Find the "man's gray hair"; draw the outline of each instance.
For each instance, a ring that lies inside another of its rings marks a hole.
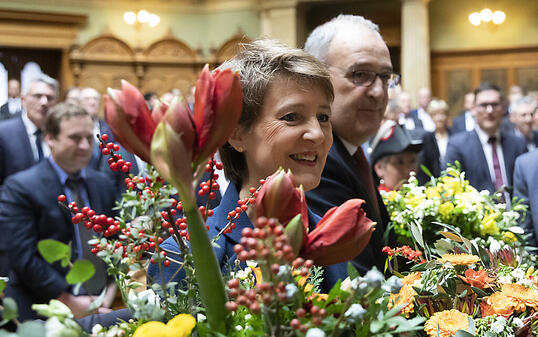
[[[534,106],[534,110],[535,108],[536,110],[538,103],[533,97],[529,96],[523,96],[510,105],[512,106],[511,107],[510,112],[512,112],[518,109],[519,106],[523,105],[527,105]]]
[[[319,60],[325,63],[329,52],[330,44],[338,32],[351,29],[366,29],[376,33],[381,37],[378,25],[367,19],[361,16],[341,14],[325,23],[317,27],[311,32],[306,41],[304,49]]]
[[[57,98],[59,94],[59,88],[58,81],[51,77],[43,73],[42,73],[37,76],[33,78],[23,90],[22,96],[26,95],[29,88],[33,83],[40,82],[44,83],[54,89],[54,91]]]

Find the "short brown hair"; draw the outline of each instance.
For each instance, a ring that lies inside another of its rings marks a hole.
[[[78,105],[71,104],[65,103],[59,103],[49,110],[45,123],[45,133],[51,135],[56,138],[60,132],[60,125],[62,120],[77,116],[87,116],[93,119],[93,118],[85,109]]]
[[[330,75],[325,65],[311,55],[300,49],[291,48],[275,40],[259,40],[252,43],[242,45],[243,49],[232,59],[222,64],[218,69],[224,69],[228,68],[239,73],[243,95],[242,110],[239,125],[249,129],[255,122],[263,105],[266,94],[271,84],[277,79],[287,79],[292,80],[302,85],[315,86],[320,88],[330,102],[334,100],[334,90],[330,79]],[[244,178],[248,176],[248,169],[244,154],[237,151],[227,142],[219,151],[223,163],[225,175],[229,180],[240,188]]]

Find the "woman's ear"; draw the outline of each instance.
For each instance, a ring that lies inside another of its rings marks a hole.
[[[244,135],[245,129],[238,125],[234,130],[231,136],[228,140],[228,142],[236,151],[240,152],[244,152],[244,145],[243,147],[244,141]]]
[[[379,178],[379,179],[383,179],[384,173],[384,166],[381,160],[378,160],[374,165],[374,169],[376,173]]]

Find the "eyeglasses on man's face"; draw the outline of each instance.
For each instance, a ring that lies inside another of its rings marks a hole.
[[[502,104],[499,102],[486,102],[482,103],[476,104],[476,107],[481,110],[487,110],[489,106],[492,110],[496,110],[502,107]]]
[[[356,86],[367,87],[371,86],[375,81],[378,76],[381,81],[383,86],[389,88],[396,87],[400,82],[401,77],[399,74],[392,72],[377,73],[377,72],[365,70],[354,70],[346,71],[340,68],[334,66],[330,66],[345,72],[345,77]]]

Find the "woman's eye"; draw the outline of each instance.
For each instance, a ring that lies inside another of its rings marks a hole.
[[[298,114],[296,113],[289,113],[280,118],[280,120],[291,122],[293,121],[297,121],[298,119]]]
[[[319,122],[329,122],[330,118],[331,117],[327,114],[318,114],[318,116],[317,117]]]

